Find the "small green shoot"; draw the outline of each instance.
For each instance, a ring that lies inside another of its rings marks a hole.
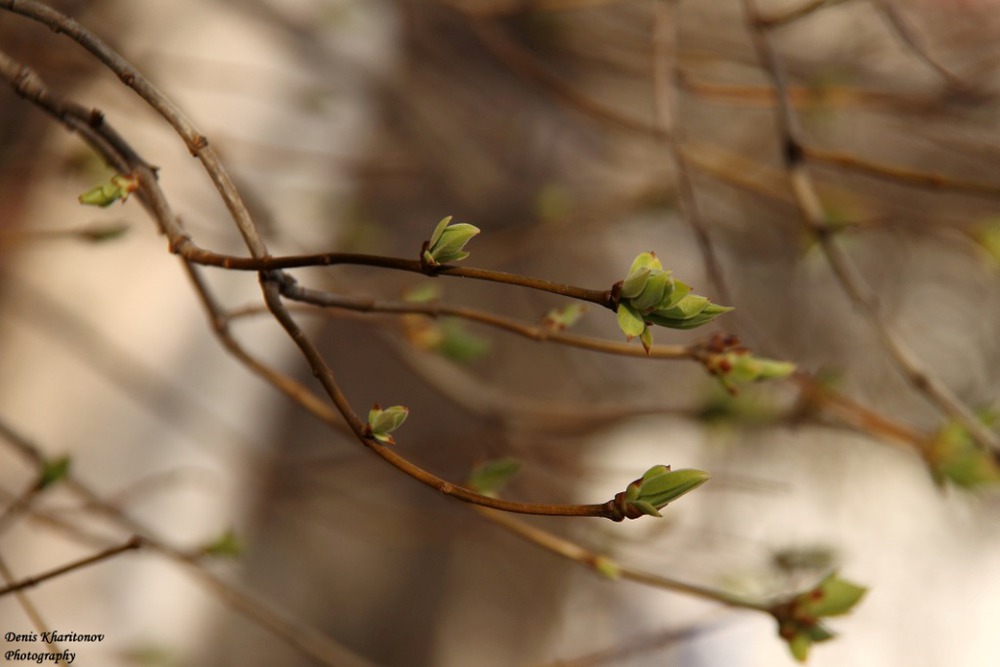
[[[662,517],[659,511],[674,501],[705,483],[710,477],[707,472],[696,469],[684,469],[673,471],[669,465],[656,465],[647,470],[642,477],[629,484],[624,492],[616,495],[615,501],[626,518],[634,519],[644,515]]]
[[[465,249],[465,245],[475,236],[480,233],[480,229],[468,223],[451,224],[452,216],[447,216],[438,223],[429,241],[424,244],[421,257],[424,265],[428,267],[436,267],[440,265],[465,259],[469,254]]]
[[[132,174],[117,174],[108,181],[80,195],[78,199],[81,204],[103,207],[107,207],[120,199],[123,203],[127,200],[130,194],[138,190],[140,183],[137,175]]]
[[[381,443],[394,446],[395,442],[391,433],[400,427],[406,419],[409,413],[409,409],[400,405],[393,406],[383,409],[376,403],[369,412],[367,427],[370,436]]]
[[[474,467],[467,480],[466,485],[471,489],[482,495],[496,497],[502,487],[519,471],[521,464],[517,459],[507,457],[486,462]]]

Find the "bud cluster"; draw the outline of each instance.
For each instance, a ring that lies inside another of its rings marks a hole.
[[[673,278],[669,270],[664,270],[662,264],[653,252],[639,254],[634,261],[626,278],[615,285],[619,327],[629,340],[638,336],[647,352],[653,343],[649,325],[657,325],[675,329],[692,329],[706,324],[719,315],[733,309],[713,303],[706,297],[692,293],[689,285]]]

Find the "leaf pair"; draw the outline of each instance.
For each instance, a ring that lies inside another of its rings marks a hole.
[[[451,224],[452,216],[447,216],[438,223],[430,239],[425,245],[422,255],[422,261],[426,266],[434,267],[450,262],[459,261],[469,256],[468,252],[464,250],[466,244],[476,235],[480,233],[480,229],[468,223]]]

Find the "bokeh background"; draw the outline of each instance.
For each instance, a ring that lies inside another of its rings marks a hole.
[[[621,279],[635,254],[654,249],[676,276],[735,310],[709,328],[736,334],[759,355],[790,360],[878,414],[931,436],[948,419],[899,371],[861,308],[848,296],[805,226],[788,183],[769,72],[760,66],[743,6],[735,0],[660,3],[647,0],[332,0],[143,3],[97,0],[56,3],[118,49],[195,120],[230,167],[275,255],[339,249],[410,257],[446,214],[482,227],[470,263],[599,289]],[[175,548],[195,552],[231,529],[244,546],[238,559],[199,559],[196,570],[142,549],[44,583],[25,593],[49,628],[106,634],[104,642],[74,646],[83,665],[309,665],[318,663],[228,604],[197,572],[221,578],[300,631],[325,635],[353,654],[330,664],[417,665],[792,665],[770,618],[599,576],[517,539],[472,512],[402,476],[339,432],[317,421],[245,369],[218,344],[179,263],[136,202],[101,210],[81,207],[75,198],[109,175],[83,144],[5,86],[0,95],[0,487],[7,508],[34,482],[35,471],[10,444],[15,433],[51,456],[71,454],[74,475]],[[304,319],[359,413],[375,402],[410,406],[400,451],[449,480],[461,481],[477,463],[508,455],[523,463],[506,496],[533,501],[601,502],[654,463],[705,468],[714,479],[654,522],[536,519],[531,522],[637,567],[705,586],[766,597],[809,586],[831,567],[872,589],[853,614],[830,624],[841,636],[813,649],[812,665],[997,665],[1000,661],[1000,527],[995,489],[936,486],[918,453],[807,407],[790,381],[747,387],[732,399],[697,364],[600,355],[466,325],[458,330],[457,360],[428,348],[437,323],[355,315]],[[806,161],[837,239],[887,325],[926,370],[971,410],[994,407],[998,393],[1000,294],[998,267],[1000,6],[992,0],[760,2],[764,17],[815,10],[770,31],[807,145],[845,159]],[[239,240],[205,173],[164,123],[80,48],[43,27],[0,10],[0,49],[35,69],[54,90],[100,110],[159,172],[162,188],[200,246],[240,254]],[[33,576],[116,543],[130,533],[58,486],[0,521],[0,552],[9,580]],[[513,288],[353,268],[296,271],[307,284],[347,293],[391,297],[429,282],[447,299],[536,323],[560,299]],[[238,337],[253,353],[309,382],[308,369],[275,323],[260,315],[233,323]],[[229,307],[260,304],[256,276],[213,270],[206,276]],[[27,632],[33,626],[22,600],[0,596],[0,632]],[[575,330],[619,341],[613,315],[590,309]],[[93,244],[72,231],[121,224],[125,235]],[[687,343],[709,335],[702,332],[656,331],[656,343]]]

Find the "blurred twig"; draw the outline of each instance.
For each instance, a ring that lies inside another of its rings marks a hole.
[[[837,243],[832,229],[827,224],[828,217],[809,173],[807,158],[817,158],[816,154],[803,146],[798,119],[788,100],[786,79],[780,62],[771,45],[766,24],[761,23],[755,0],[742,0],[747,23],[761,66],[769,75],[776,91],[779,102],[776,119],[789,181],[806,228],[816,239],[844,291],[865,315],[890,357],[915,391],[924,396],[943,413],[962,424],[980,445],[990,451],[997,451],[1000,446],[1000,438],[983,424],[939,379],[930,374],[891,328],[880,313],[877,299],[869,290],[848,257]]]

